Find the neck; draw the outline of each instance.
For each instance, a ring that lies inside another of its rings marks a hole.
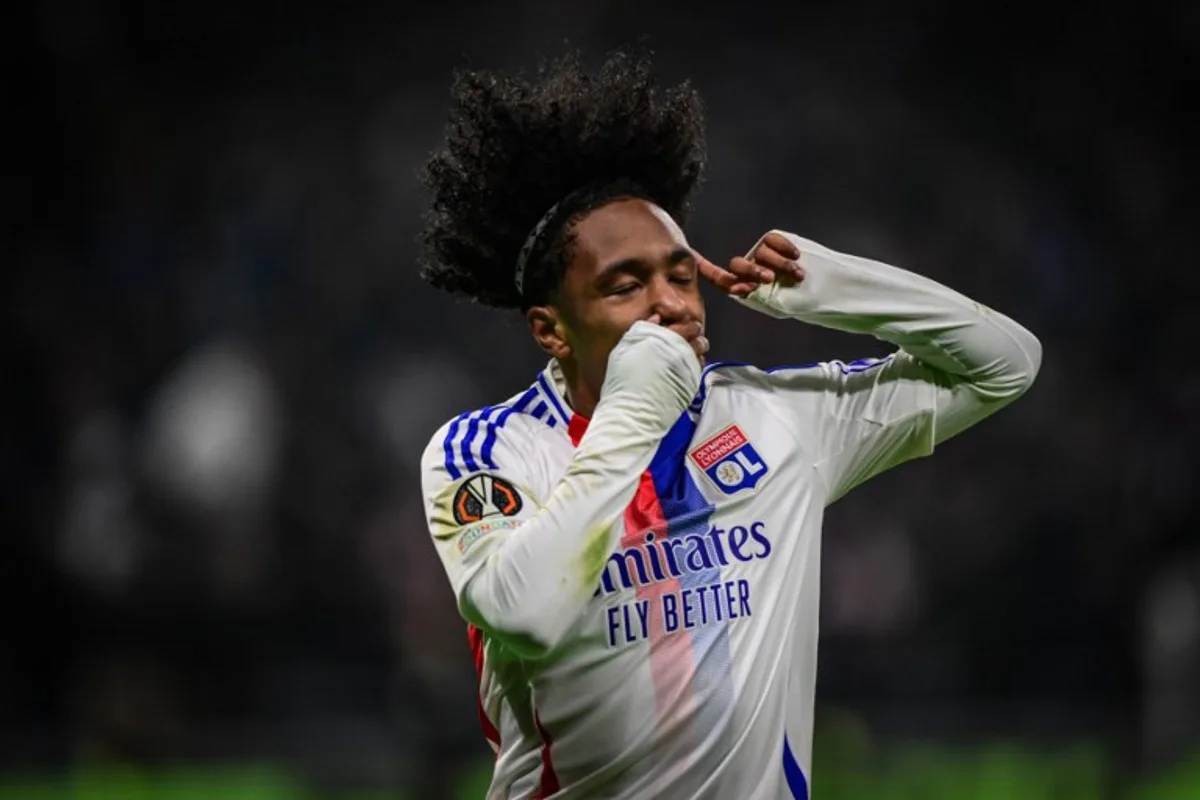
[[[559,360],[559,364],[565,383],[565,399],[573,411],[580,416],[590,420],[593,415],[599,399],[600,382],[589,380],[582,373],[577,364],[570,361]]]

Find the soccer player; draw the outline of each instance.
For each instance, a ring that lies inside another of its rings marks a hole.
[[[840,253],[788,232],[773,231],[723,269],[691,248],[681,228],[704,164],[702,109],[694,89],[657,89],[644,56],[617,53],[594,75],[568,55],[531,79],[471,70],[458,75],[445,147],[429,162],[425,177],[432,194],[424,275],[434,286],[488,305],[520,310],[549,363],[528,388],[501,403],[457,416],[435,433],[421,461],[428,527],[468,627],[479,676],[480,722],[497,755],[489,798],[803,798],[808,796],[818,628],[819,570],[823,508],[892,465],[920,456],[1019,397],[1033,382],[1042,358],[1039,341],[1016,322],[924,277],[883,263]],[[897,348],[888,358],[773,369],[705,362],[703,279],[753,311],[781,319],[779,335],[804,336],[794,321],[876,336]]]

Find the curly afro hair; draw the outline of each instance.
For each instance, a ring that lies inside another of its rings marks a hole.
[[[422,177],[433,198],[422,239],[425,247],[422,275],[433,286],[493,307],[523,309],[548,302],[571,258],[570,225],[588,212],[620,197],[640,197],[655,203],[683,225],[705,164],[704,117],[700,98],[688,82],[664,91],[653,80],[648,54],[638,50],[612,52],[595,75],[585,70],[576,51],[541,66],[534,82],[519,76],[467,70],[456,73],[444,149],[432,154]],[[528,257],[523,292],[514,282],[517,257],[530,232],[556,203],[557,207]]]

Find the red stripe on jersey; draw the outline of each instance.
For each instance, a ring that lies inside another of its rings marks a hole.
[[[573,414],[568,426],[568,433],[571,441],[574,446],[578,446],[579,443],[587,429],[590,420],[577,414]]]
[[[543,741],[542,754],[542,768],[541,781],[538,789],[533,796],[531,800],[542,800],[549,797],[558,791],[561,787],[551,760],[551,751],[552,738],[541,722],[536,710],[534,716],[537,729]]]
[[[621,543],[625,547],[643,543],[645,534],[652,531],[656,538],[665,538],[667,525],[650,470],[646,470],[640,477],[638,487],[632,500],[625,510],[626,531]]]
[[[473,625],[467,625],[468,637],[473,653],[475,665],[482,689],[482,684],[484,661],[484,640],[482,631]],[[482,700],[482,694],[477,697],[478,714],[485,737],[493,746],[497,753],[501,744],[500,733],[485,711]]]
[[[677,577],[637,586],[636,599],[649,601],[650,663],[661,724],[668,724],[674,715],[686,715],[694,701],[691,693],[695,664],[689,631],[679,631],[667,636],[662,607],[662,595],[681,590]],[[668,526],[651,472],[647,469],[641,476],[633,499],[624,513],[625,533],[620,542],[622,549],[645,545],[645,534],[653,532],[655,540],[667,539]],[[589,420],[575,413],[567,426],[572,443],[577,446],[587,429]]]
[[[660,725],[667,724],[677,715],[686,714],[690,707],[694,659],[691,643],[691,634],[687,631],[677,631],[670,635],[666,633],[662,596],[680,591],[678,578],[668,578],[648,585],[638,584],[635,595],[639,601],[648,601],[650,644],[649,662],[654,685]],[[625,511],[625,533],[621,541],[621,548],[644,547],[646,533],[653,533],[655,540],[665,540],[668,534],[667,523],[651,473],[648,469],[642,474],[633,500]]]

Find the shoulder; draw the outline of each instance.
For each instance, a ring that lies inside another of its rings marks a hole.
[[[714,362],[703,369],[700,388],[688,410],[699,414],[715,399],[721,406],[725,403],[764,402],[771,406],[785,406],[793,410],[800,409],[819,416],[826,405],[826,399],[877,381],[882,375],[895,371],[888,367],[898,360],[895,354],[882,358],[865,358],[847,362],[832,360],[764,368],[741,362]]]
[[[722,391],[756,391],[771,394],[783,391],[805,391],[822,392],[849,376],[870,373],[892,362],[894,357],[890,355],[884,358],[864,358],[849,362],[838,360],[820,361],[797,365],[783,365],[764,368],[743,362],[714,362],[706,366],[702,373],[700,389],[692,405],[693,410],[699,410],[711,394]]]
[[[691,407],[695,411],[700,410],[712,395],[728,391],[755,392],[771,392],[785,373],[810,376],[817,380],[824,372],[824,362],[818,362],[796,366],[763,368],[747,362],[722,361],[709,363],[705,366],[701,376],[700,387]]]
[[[444,422],[431,437],[422,455],[421,472],[425,479],[437,478],[454,481],[477,472],[520,469],[520,464],[536,451],[537,444],[544,434],[566,424],[536,385],[500,403],[464,412]]]

